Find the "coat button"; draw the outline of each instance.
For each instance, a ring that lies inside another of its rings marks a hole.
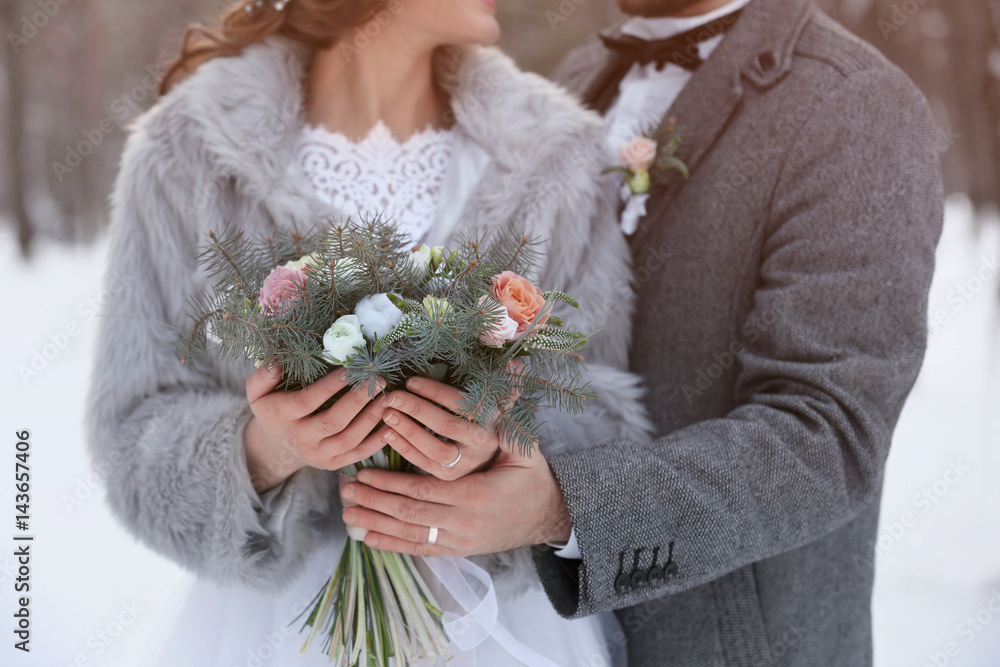
[[[637,569],[631,575],[630,580],[633,588],[639,588],[647,585],[647,572],[642,569]]]
[[[664,566],[657,565],[650,568],[647,579],[650,586],[658,586],[662,584],[664,580]]]
[[[666,564],[664,571],[665,578],[669,579],[677,576],[678,568],[675,562],[671,561]]]
[[[630,585],[630,580],[629,576],[623,573],[623,574],[618,575],[615,581],[615,588],[616,592],[620,594],[625,592],[629,589]]]

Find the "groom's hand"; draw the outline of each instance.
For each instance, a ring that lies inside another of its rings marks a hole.
[[[421,556],[436,555],[466,556],[499,552],[523,546],[568,540],[571,532],[571,523],[564,497],[548,464],[537,450],[529,459],[503,449],[491,468],[484,472],[471,474],[455,481],[444,481],[426,475],[366,469],[359,471],[357,482],[344,485],[341,491],[342,499],[358,505],[344,509],[343,518],[346,524],[367,529],[365,544],[373,548]],[[430,526],[438,529],[436,544],[428,544]]]

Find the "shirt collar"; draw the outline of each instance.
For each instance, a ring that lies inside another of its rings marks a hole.
[[[649,40],[666,39],[693,29],[738,10],[747,5],[752,0],[732,0],[732,1],[708,13],[696,16],[686,17],[659,17],[655,18],[633,17],[624,22],[621,28],[622,33]]]

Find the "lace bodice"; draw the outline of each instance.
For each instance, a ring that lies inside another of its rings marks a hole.
[[[306,125],[301,133],[296,152],[299,164],[318,195],[325,201],[344,213],[356,217],[380,215],[390,220],[416,243],[420,242],[431,229],[435,221],[442,182],[453,151],[454,140],[453,131],[429,128],[414,134],[402,142],[397,141],[383,122],[379,121],[362,140],[355,142],[340,133],[318,126]]]

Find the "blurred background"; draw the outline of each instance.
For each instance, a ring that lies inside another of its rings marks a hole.
[[[113,520],[103,502],[102,478],[88,469],[82,437],[82,405],[98,309],[112,294],[100,288],[106,240],[107,199],[129,124],[156,100],[151,75],[175,51],[182,28],[192,20],[213,21],[233,0],[0,0],[0,259],[0,284],[9,286],[2,338],[9,359],[0,388],[5,440],[0,451],[13,451],[13,431],[31,428],[33,480],[33,652],[29,655],[0,646],[0,665],[140,665],[157,626],[168,622],[191,576],[136,544]],[[874,605],[877,667],[1000,666],[1000,317],[1000,215],[1000,0],[821,0],[822,7],[905,69],[927,96],[934,112],[949,197],[928,319],[931,335],[925,366],[902,417],[889,461],[879,537]],[[587,35],[620,19],[611,0],[499,0],[504,33],[501,46],[525,68],[545,73]],[[14,558],[0,547],[0,614],[13,609]],[[0,498],[13,498],[13,484],[5,473]]]

